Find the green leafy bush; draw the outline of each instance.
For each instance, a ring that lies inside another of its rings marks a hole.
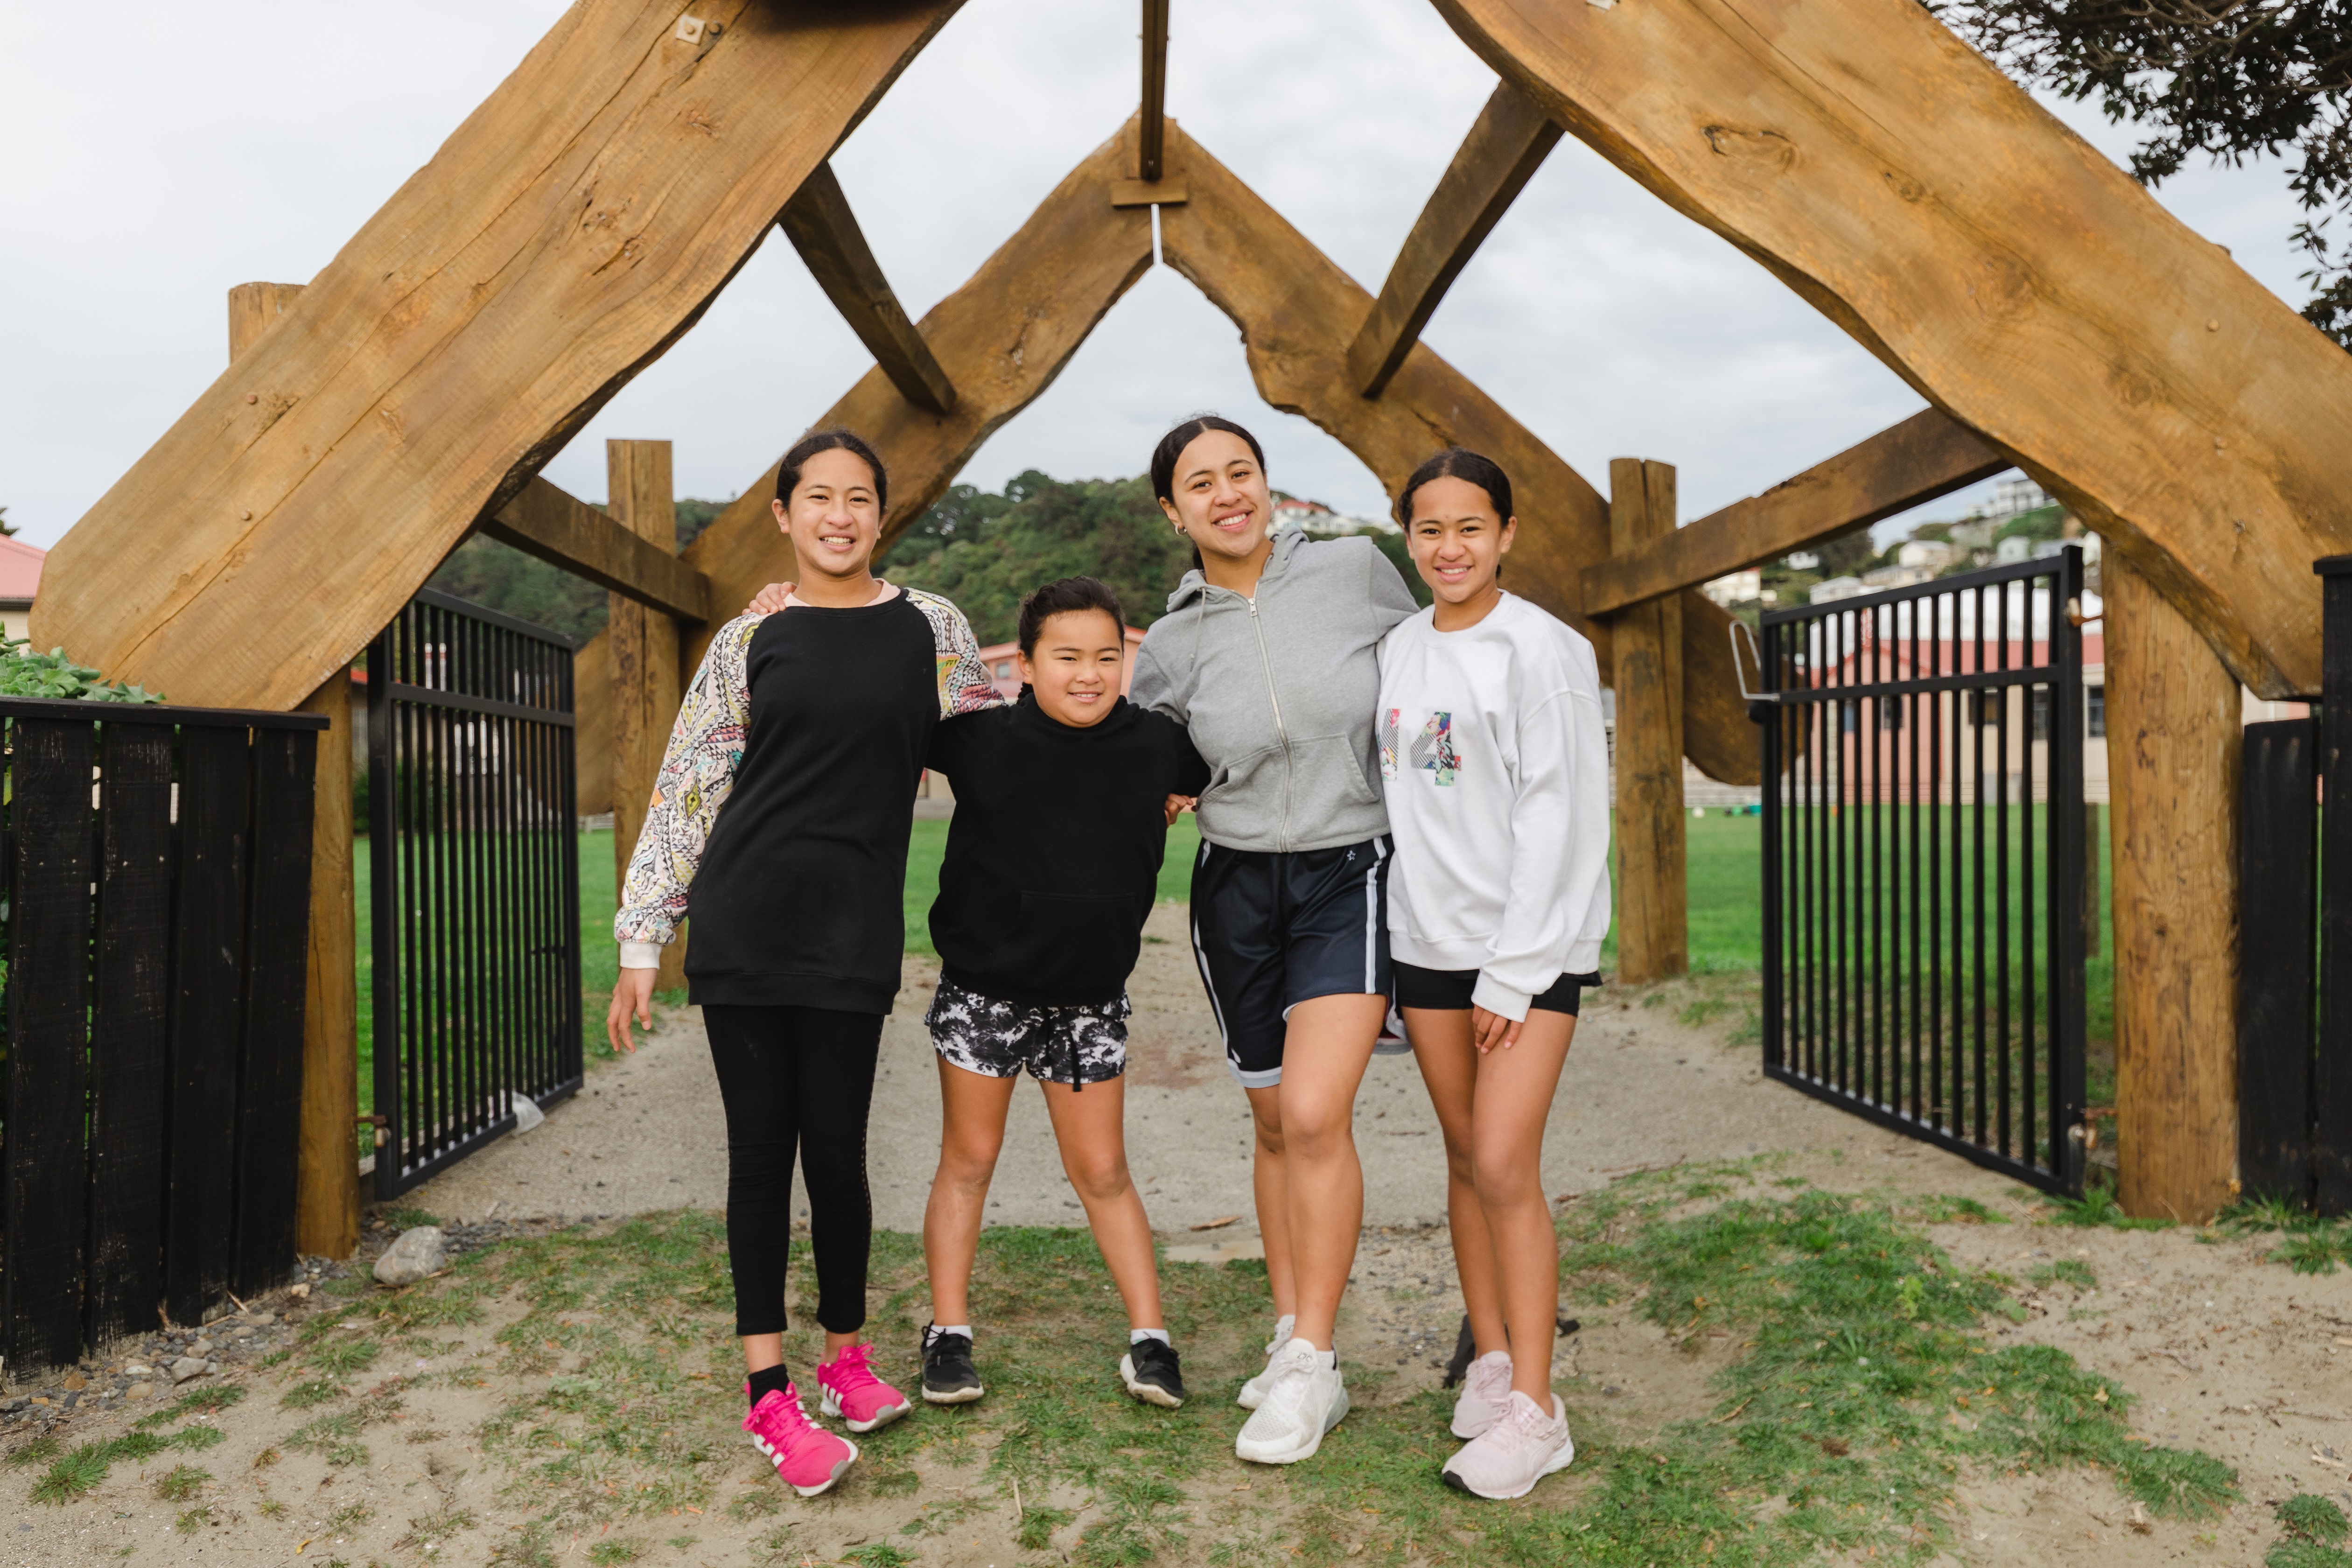
[[[0,695],[52,700],[74,700],[139,704],[162,703],[163,696],[138,686],[107,681],[98,670],[76,664],[58,647],[46,654],[32,653],[27,639],[0,639]]]

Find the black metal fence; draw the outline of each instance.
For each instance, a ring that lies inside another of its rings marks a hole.
[[[292,1268],[317,731],[327,721],[311,715],[0,699],[5,785],[0,864],[5,921],[5,1122],[0,1122],[0,1352],[12,1368],[61,1364],[122,1334],[153,1330],[159,1309],[178,1323],[200,1323],[236,1292],[261,1291]]]
[[[1762,617],[1764,1070],[1803,1091],[2043,1188],[2080,1194],[2084,1103],[2083,739],[2080,628],[2081,552],[2072,546],[2054,556],[1883,593],[1769,613]]]
[[[2323,700],[2314,717],[2247,725],[2244,734],[2242,806],[2239,1031],[2240,1183],[2244,1193],[2333,1215],[2352,1212],[2352,812],[2323,811],[2323,795],[2352,793],[2352,557],[2332,557],[2315,563],[2324,581]]]
[[[427,589],[371,646],[368,657],[374,1100],[382,1122],[373,1178],[379,1198],[395,1196],[513,1126],[517,1096],[545,1105],[576,1091],[582,1078],[582,1008],[572,645],[557,634]]]

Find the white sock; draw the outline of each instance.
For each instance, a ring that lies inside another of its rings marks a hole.
[[[1307,1345],[1310,1350],[1316,1350],[1321,1364],[1326,1370],[1336,1370],[1337,1364],[1336,1344],[1333,1348],[1318,1350],[1308,1342],[1296,1338],[1293,1342]]]
[[[1160,1328],[1149,1329],[1131,1329],[1129,1345],[1137,1344],[1148,1340],[1156,1340],[1165,1345],[1173,1345],[1167,1330]]]
[[[939,1337],[950,1334],[960,1334],[971,1340],[974,1333],[971,1324],[947,1325],[933,1324],[927,1329],[923,1342],[926,1349]]]
[[[1277,1345],[1292,1337],[1296,1321],[1295,1315],[1285,1315],[1278,1317],[1274,1336]]]

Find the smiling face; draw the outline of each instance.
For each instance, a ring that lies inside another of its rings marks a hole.
[[[1221,558],[1239,563],[1266,549],[1272,522],[1272,503],[1264,471],[1245,441],[1228,431],[1211,429],[1192,440],[1179,456],[1171,481],[1172,496],[1160,501],[1170,521],[1185,532],[1208,563]]]
[[[1126,648],[1124,631],[1117,618],[1106,611],[1090,609],[1051,615],[1040,625],[1034,650],[1018,655],[1021,676],[1030,685],[1040,710],[1058,722],[1073,728],[1091,727],[1108,715],[1120,695]]]
[[[1424,483],[1413,495],[1407,542],[1415,567],[1438,601],[1440,626],[1457,618],[1445,611],[1473,611],[1472,621],[1484,614],[1501,595],[1496,580],[1501,559],[1512,548],[1517,520],[1499,517],[1486,489],[1458,478],[1445,475]]]
[[[846,449],[835,448],[814,454],[803,466],[789,501],[772,501],[773,513],[793,544],[803,581],[824,578],[838,582],[867,578],[882,521],[873,471],[862,458]]]

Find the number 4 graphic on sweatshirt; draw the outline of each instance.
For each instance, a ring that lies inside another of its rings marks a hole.
[[[1459,768],[1459,758],[1451,735],[1451,711],[1431,711],[1420,733],[1411,743],[1408,766],[1433,773],[1435,784],[1445,787],[1455,784]],[[1402,710],[1389,709],[1382,723],[1381,765],[1383,776],[1393,779],[1398,776],[1399,748],[1402,731]]]

